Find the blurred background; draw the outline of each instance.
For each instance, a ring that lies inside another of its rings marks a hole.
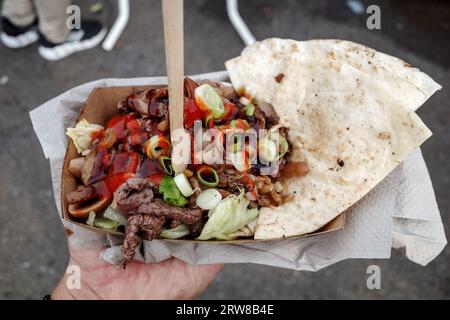
[[[88,81],[109,77],[135,77],[165,75],[165,64],[160,0],[131,0],[130,22],[112,52],[105,52],[100,47],[79,53],[57,62],[46,61],[39,56],[36,45],[15,51],[0,45],[0,197],[0,299],[39,299],[52,290],[64,272],[68,257],[65,234],[57,214],[52,194],[49,167],[31,125],[29,111],[66,90]],[[319,38],[337,38],[355,41],[400,58],[421,69],[444,87],[417,112],[434,134],[423,146],[422,150],[430,172],[447,234],[449,234],[450,200],[450,111],[449,107],[450,65],[450,2],[434,0],[385,1],[333,0],[241,0],[238,8],[257,40],[275,36],[300,40]],[[450,298],[450,249],[448,245],[437,259],[424,268],[409,261],[399,252],[393,251],[390,260],[360,260],[344,261],[316,273],[300,272],[247,264],[228,265],[201,298],[257,299],[404,298]],[[244,45],[228,20],[225,0],[185,0],[185,36],[186,74],[195,74],[223,70],[225,61],[239,54]],[[80,5],[83,17],[96,17],[111,26],[117,14],[117,1],[75,0],[74,4]],[[365,7],[376,3],[381,9],[381,30],[367,30]],[[366,267],[375,263],[381,267],[381,290],[368,290],[366,286]]]

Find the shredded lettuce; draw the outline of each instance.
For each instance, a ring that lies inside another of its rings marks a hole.
[[[96,215],[94,211],[90,211],[89,214],[87,221],[86,219],[86,224],[92,226],[94,226],[94,221],[96,217]]]
[[[96,218],[94,221],[94,226],[105,230],[110,230],[117,231],[117,230],[120,225],[120,224],[115,221],[112,220],[107,218]]]
[[[186,205],[188,201],[187,200],[181,193],[176,184],[173,177],[169,176],[164,176],[164,177],[159,187],[159,191],[163,196],[164,201],[169,204],[175,206],[182,207]]]
[[[104,217],[116,222],[120,225],[124,226],[127,225],[127,218],[122,214],[116,210],[114,210],[110,205],[105,211],[103,214]]]
[[[101,125],[89,123],[87,120],[83,119],[78,122],[74,128],[67,128],[66,133],[73,141],[75,145],[78,152],[81,153],[88,149],[90,147],[92,140],[92,133],[104,128]]]
[[[248,209],[249,200],[246,199],[243,191],[239,196],[233,195],[222,200],[215,208],[210,210],[208,214],[209,218],[200,235],[197,239],[202,240],[216,239],[223,240],[228,240],[232,239],[231,234],[243,228],[258,217],[258,209]]]
[[[183,224],[171,229],[163,229],[160,235],[161,238],[172,239],[176,239],[181,238],[189,234],[190,232],[188,225],[184,224]]]

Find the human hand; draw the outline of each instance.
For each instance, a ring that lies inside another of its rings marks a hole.
[[[135,261],[130,262],[124,270],[121,266],[114,266],[103,261],[100,257],[101,248],[84,250],[69,248],[70,254],[69,266],[73,265],[79,267],[80,273],[80,289],[69,289],[66,284],[70,275],[66,273],[50,297],[55,300],[60,299],[193,299],[203,292],[212,281],[221,269],[223,265],[191,265],[173,257],[160,263],[146,264]]]

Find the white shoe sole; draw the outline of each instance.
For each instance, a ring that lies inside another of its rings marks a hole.
[[[39,52],[41,56],[45,59],[52,61],[56,61],[64,58],[74,53],[94,48],[96,46],[103,40],[107,32],[107,28],[103,28],[99,33],[99,34],[90,39],[74,42],[69,42],[56,46],[52,48],[48,48],[43,46],[39,46]]]
[[[34,43],[38,40],[39,37],[37,31],[33,30],[29,30],[29,31],[21,35],[17,36],[10,36],[3,32],[0,34],[0,38],[3,44],[7,47],[12,49],[16,49],[23,48]]]

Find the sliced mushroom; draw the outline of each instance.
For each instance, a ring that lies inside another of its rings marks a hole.
[[[109,204],[111,201],[111,199],[106,197],[102,197],[104,198],[98,198],[98,200],[94,202],[88,201],[88,203],[84,204],[70,204],[68,208],[69,214],[75,218],[86,218],[88,217],[90,212],[92,211],[96,213],[98,213],[106,209]]]
[[[69,162],[69,164],[68,169],[70,173],[76,177],[81,178],[82,173],[82,169],[84,165],[85,161],[85,157],[81,157],[73,159]]]

